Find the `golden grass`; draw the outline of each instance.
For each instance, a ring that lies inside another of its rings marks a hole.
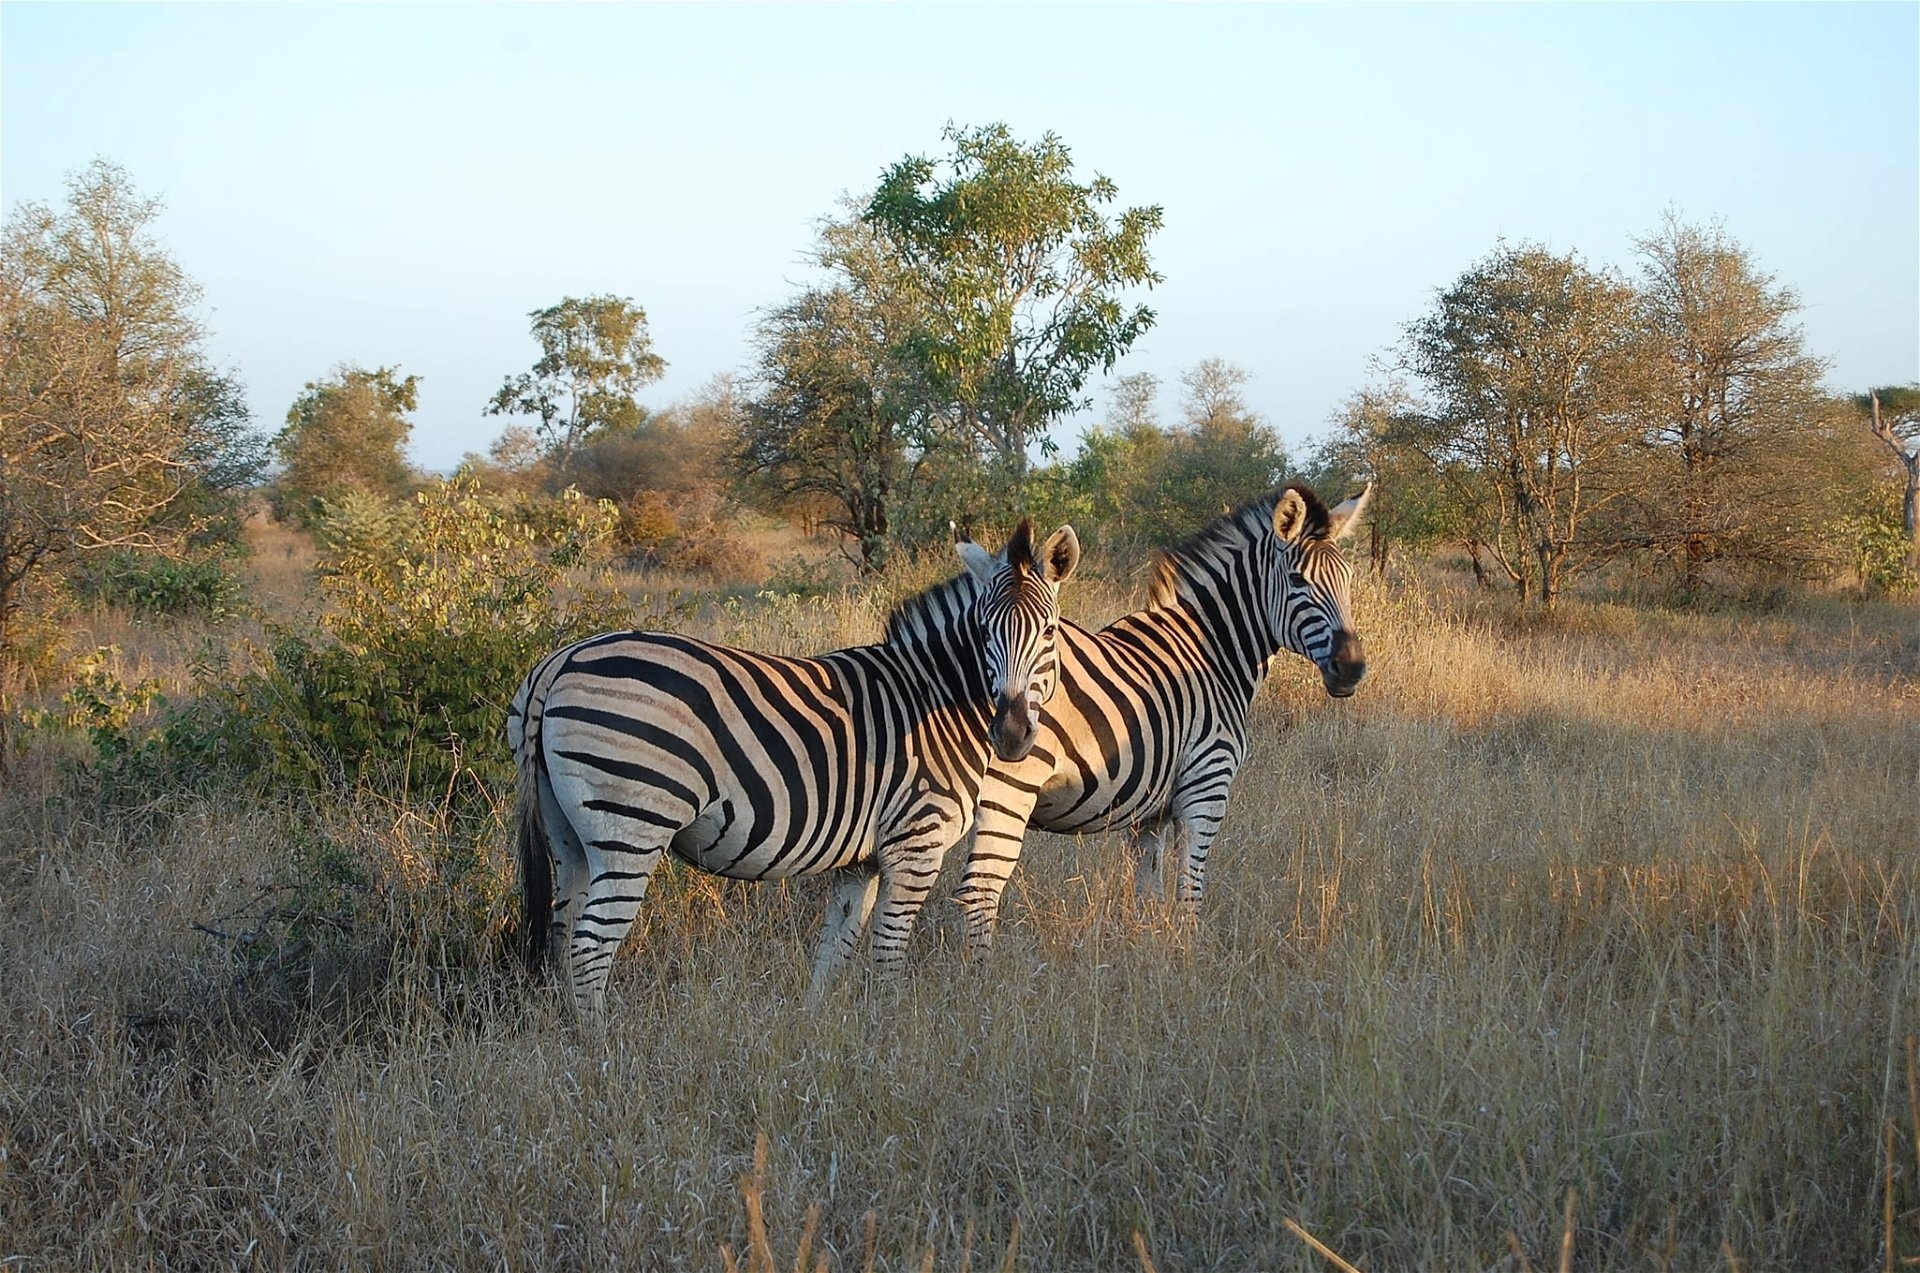
[[[614,976],[607,1022],[586,1029],[500,955],[448,948],[417,862],[468,832],[369,796],[325,807],[167,796],[132,809],[87,799],[26,756],[1,810],[0,1259],[31,1268],[335,1268],[1330,1269],[1333,1257],[1367,1269],[1870,1268],[1920,1255],[1920,1099],[1909,1040],[1919,1030],[1920,624],[1912,607],[1816,604],[1786,613],[1687,615],[1580,606],[1544,624],[1424,583],[1362,598],[1372,673],[1355,700],[1329,702],[1304,664],[1286,664],[1263,697],[1198,926],[1138,906],[1118,837],[1033,837],[990,959],[963,962],[955,908],[930,907],[901,987],[852,978],[816,1012],[801,1007],[822,885],[737,885],[670,871]],[[873,639],[884,605],[848,595],[703,607],[703,632],[763,648],[814,649]],[[369,865],[371,898],[345,932],[278,913],[288,860],[319,848]],[[1124,586],[1085,581],[1070,609],[1095,622],[1134,604]]]

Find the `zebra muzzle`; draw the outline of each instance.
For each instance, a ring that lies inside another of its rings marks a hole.
[[[1364,648],[1359,638],[1350,632],[1341,632],[1337,638],[1328,661],[1322,667],[1323,682],[1326,692],[1333,697],[1347,697],[1353,694],[1366,672]]]
[[[1029,754],[1037,738],[1037,715],[1026,693],[1000,696],[987,733],[997,758],[1008,763],[1022,760]]]

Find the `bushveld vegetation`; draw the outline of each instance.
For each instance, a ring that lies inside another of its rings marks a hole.
[[[65,209],[18,209],[0,254],[0,942],[0,1267],[1321,1268],[1866,1268],[1920,1260],[1920,889],[1920,634],[1912,604],[1920,401],[1911,387],[1835,395],[1792,321],[1799,302],[1720,228],[1668,223],[1641,244],[1637,278],[1528,245],[1496,248],[1404,329],[1397,371],[1353,397],[1313,454],[1296,460],[1241,397],[1247,371],[1211,358],[1184,373],[1181,420],[1163,428],[1152,375],[1120,377],[1106,419],[1065,456],[1049,435],[1146,330],[1158,205],[1117,209],[1111,181],[1079,181],[1060,138],[1021,144],[1002,126],[947,131],[948,158],[905,158],[820,232],[815,282],[763,315],[749,372],[657,412],[634,397],[664,366],[639,305],[611,294],[569,299],[529,315],[540,358],[475,409],[520,420],[443,482],[406,462],[417,376],[348,364],[308,384],[270,445],[252,430],[239,376],[208,361],[192,283],[149,232],[159,208],[105,161],[74,177]],[[1302,664],[1273,673],[1194,926],[1138,900],[1120,837],[1032,837],[991,958],[962,961],[956,912],[933,908],[900,986],[851,979],[816,1012],[800,1005],[824,884],[745,886],[666,869],[616,973],[607,1021],[584,1025],[513,960],[503,708],[533,658],[579,632],[635,621],[770,651],[808,653],[875,639],[890,601],[951,571],[950,518],[993,539],[1020,513],[1075,522],[1093,551],[1066,609],[1097,624],[1141,603],[1146,550],[1298,471],[1337,494],[1376,483],[1360,619],[1373,670],[1355,700],[1331,703]]]
[[[1568,1241],[1575,1268],[1864,1268],[1920,1254],[1920,1131],[1915,1096],[1920,639],[1910,606],[1832,596],[1775,608],[1677,611],[1574,600],[1554,616],[1517,616],[1444,565],[1369,582],[1359,603],[1373,671],[1355,700],[1330,702],[1305,664],[1282,665],[1264,694],[1198,926],[1137,903],[1118,837],[1034,837],[990,959],[962,961],[955,908],[932,908],[899,987],[851,981],[816,1012],[800,1004],[824,893],[819,881],[750,887],[669,871],[649,900],[600,1028],[576,1023],[552,987],[530,984],[507,953],[505,791],[475,778],[486,799],[404,796],[394,784],[183,783],[127,767],[159,710],[151,691],[185,702],[262,620],[173,619],[102,604],[74,615],[103,654],[87,693],[53,704],[16,752],[0,818],[6,1058],[0,1096],[0,1256],[30,1267],[768,1267],[824,1261],[832,1268],[1323,1268],[1291,1222],[1362,1268],[1555,1268]],[[945,566],[902,560],[876,586],[809,593],[715,594],[670,621],[737,644],[808,652],[873,638],[887,598]],[[311,552],[294,532],[258,523],[248,593],[279,624],[299,623]],[[1077,584],[1068,609],[1097,623],[1139,603],[1134,571],[1116,560]]]

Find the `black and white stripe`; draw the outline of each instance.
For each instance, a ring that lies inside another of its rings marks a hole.
[[[1330,511],[1305,485],[1295,484],[1230,513],[1162,556],[1149,605],[1096,632],[1065,622],[1059,630],[1060,689],[1041,714],[1040,734],[1025,761],[993,765],[982,790],[968,863],[957,897],[967,915],[967,946],[976,953],[990,946],[1002,891],[1017,862],[1028,825],[1065,834],[1126,826],[1143,850],[1142,885],[1172,871],[1178,902],[1196,909],[1203,895],[1208,854],[1225,814],[1230,787],[1244,758],[1249,707],[1270,663],[1282,650],[1300,654],[1318,666],[1329,695],[1349,696],[1365,673],[1364,652],[1351,620],[1350,586],[1354,571],[1337,543],[1357,523],[1372,488]]]
[[[561,962],[579,1008],[599,1011],[610,967],[664,853],[732,879],[767,879],[845,870],[815,967],[816,994],[853,950],[877,901],[872,954],[882,972],[897,972],[909,934],[948,850],[968,829],[988,761],[1024,758],[1036,737],[1038,704],[1056,682],[1057,590],[1078,561],[1078,538],[1065,526],[1035,552],[1031,524],[1024,521],[997,557],[966,541],[956,545],[968,571],[895,607],[882,643],[806,658],[754,653],[663,632],[620,632],[584,640],[546,657],[521,685],[510,710],[508,736],[519,770],[519,863],[530,963]]]

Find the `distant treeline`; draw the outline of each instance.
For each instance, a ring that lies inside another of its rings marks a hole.
[[[946,130],[942,156],[903,158],[824,224],[809,284],[761,312],[750,366],[669,409],[643,407],[637,396],[664,371],[640,304],[613,294],[566,298],[529,316],[538,356],[478,409],[505,422],[496,442],[461,466],[481,489],[526,499],[573,489],[616,506],[622,543],[685,569],[737,566],[728,529],[742,508],[771,512],[832,533],[861,571],[879,570],[893,551],[946,537],[950,523],[991,531],[1021,513],[1074,522],[1091,547],[1122,553],[1181,535],[1221,510],[1298,475],[1338,493],[1374,482],[1372,557],[1455,544],[1487,582],[1508,584],[1522,603],[1552,606],[1570,581],[1603,565],[1677,593],[1849,577],[1871,590],[1912,590],[1920,390],[1900,385],[1836,396],[1798,328],[1799,299],[1722,229],[1668,218],[1639,244],[1632,274],[1532,245],[1498,244],[1408,321],[1378,381],[1357,391],[1308,453],[1292,457],[1242,396],[1248,370],[1209,358],[1180,375],[1178,416],[1163,421],[1155,377],[1119,375],[1100,421],[1064,451],[1055,435],[1156,320],[1137,298],[1161,280],[1148,250],[1164,219],[1159,206],[1119,207],[1111,180],[1077,178],[1067,146],[1051,133],[1029,144],[995,125]],[[305,386],[271,439],[253,430],[238,373],[207,360],[195,285],[149,233],[159,209],[113,164],[99,160],[71,178],[64,208],[25,204],[8,222],[0,271],[0,474],[0,699],[8,692],[37,599],[109,550],[201,559],[238,543],[242,503],[264,479],[276,515],[309,528],[352,505],[407,496],[421,481],[405,457],[419,381],[396,366],[339,366]]]

